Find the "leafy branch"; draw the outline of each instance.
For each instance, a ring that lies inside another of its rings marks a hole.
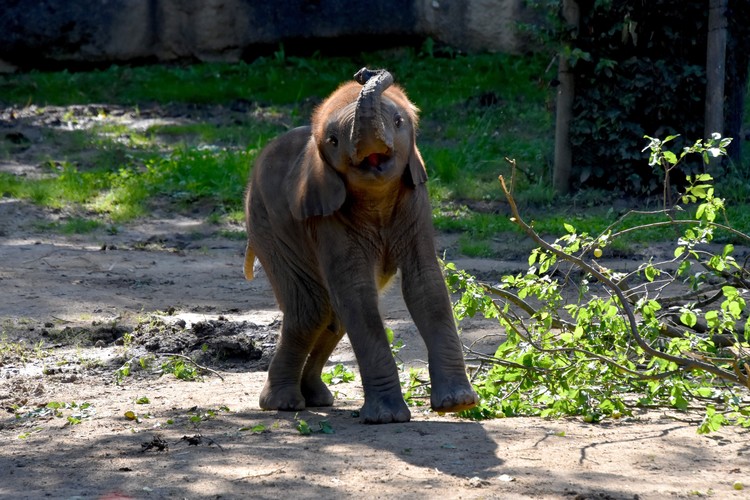
[[[729,140],[716,137],[686,147],[678,156],[663,147],[673,136],[662,141],[650,137],[651,167],[664,169],[664,209],[650,213],[667,219],[617,231],[628,217],[627,213],[598,236],[579,234],[571,224],[564,224],[567,233],[551,243],[543,238],[523,219],[503,176],[498,180],[511,208],[512,220],[539,246],[529,254],[529,272],[505,277],[497,284],[480,283],[472,276],[446,263],[447,284],[463,294],[454,307],[457,320],[477,314],[498,319],[507,336],[492,357],[467,349],[471,358],[481,363],[473,380],[482,400],[479,407],[464,413],[471,418],[487,418],[500,414],[583,415],[588,422],[629,413],[632,407],[668,406],[683,411],[698,406],[706,410],[700,432],[708,432],[730,422],[750,427],[747,390],[750,386],[750,330],[745,298],[749,293],[747,259],[741,267],[732,256],[735,247],[728,243],[716,254],[710,245],[717,230],[748,244],[749,237],[716,220],[724,214],[724,200],[715,196],[710,175],[688,176],[688,186],[680,199],[684,205],[694,205],[689,219],[675,217],[689,211],[670,201],[669,175],[688,154],[701,154],[704,159],[724,153]],[[671,258],[641,263],[635,270],[624,272],[606,267],[600,259],[606,246],[625,234],[665,226],[684,228]]]
[[[516,204],[511,194],[506,187],[503,175],[499,179],[504,193],[510,205],[515,223],[543,249],[585,271],[607,287],[619,300],[619,305],[627,317],[630,328],[630,332],[635,340],[647,355],[657,357],[676,364],[687,370],[702,370],[713,374],[723,379],[731,382],[740,383],[749,387],[747,376],[734,373],[721,369],[712,364],[705,363],[696,358],[675,356],[663,351],[653,348],[640,334],[638,321],[632,308],[623,290],[601,272],[583,260],[563,251],[543,240],[521,217]],[[626,369],[617,365],[621,369]]]

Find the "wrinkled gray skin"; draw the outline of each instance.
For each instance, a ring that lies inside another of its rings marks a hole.
[[[378,309],[378,293],[400,268],[402,275],[402,290],[407,307],[428,349],[432,409],[451,412],[473,407],[478,399],[469,382],[445,284],[436,258],[425,168],[415,143],[417,111],[387,71],[371,72],[363,69],[322,103],[313,116],[312,125],[291,130],[270,143],[257,159],[246,196],[247,249],[244,275],[250,280],[256,255],[268,275],[284,317],[279,341],[260,400],[261,409],[292,410],[333,405],[333,396],[320,378],[322,369],[344,333],[348,332],[360,369],[366,399],[359,415],[364,423],[407,422],[411,414],[402,397],[398,375]]]

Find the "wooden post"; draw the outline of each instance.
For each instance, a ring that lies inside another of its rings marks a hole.
[[[572,165],[572,150],[570,142],[570,122],[572,117],[575,92],[575,77],[563,47],[559,54],[558,79],[559,83],[556,102],[555,145],[553,179],[553,187],[556,193],[565,194],[569,191]],[[575,34],[579,28],[580,18],[580,12],[578,4],[575,0],[563,0],[563,16],[570,29]]]
[[[747,20],[750,16],[750,3],[746,0],[729,0],[727,12],[727,41],[725,69],[726,75],[725,82],[724,135],[734,139],[727,149],[727,160],[739,168],[743,178],[750,179],[750,165],[742,165],[743,133],[743,120],[745,112],[745,98],[748,87],[748,78],[750,67],[750,28],[747,24]]]
[[[706,58],[706,89],[704,134],[707,139],[714,133],[724,134],[724,90],[727,35],[727,21],[726,16],[727,0],[709,0],[708,32]]]

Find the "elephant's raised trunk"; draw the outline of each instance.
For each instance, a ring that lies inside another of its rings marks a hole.
[[[380,112],[380,101],[382,93],[393,84],[393,77],[387,70],[370,70],[364,67],[354,75],[355,80],[363,86],[357,100],[350,142],[352,149],[350,155],[354,164],[358,165],[367,159],[374,166],[380,162],[379,158],[392,154],[393,139],[387,131]]]

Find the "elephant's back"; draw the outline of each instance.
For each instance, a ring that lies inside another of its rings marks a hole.
[[[311,126],[301,126],[293,129],[275,138],[265,146],[256,160],[251,173],[250,191],[256,197],[261,196],[265,198],[269,196],[285,198],[286,186],[286,178],[290,170],[294,168],[300,155],[305,148],[311,136]]]
[[[265,146],[256,160],[251,173],[251,179],[247,193],[246,206],[247,215],[249,220],[251,211],[257,216],[263,213],[262,217],[271,217],[275,219],[291,219],[287,194],[290,172],[299,167],[299,159],[311,137],[311,126],[301,126],[293,129],[276,137]]]

